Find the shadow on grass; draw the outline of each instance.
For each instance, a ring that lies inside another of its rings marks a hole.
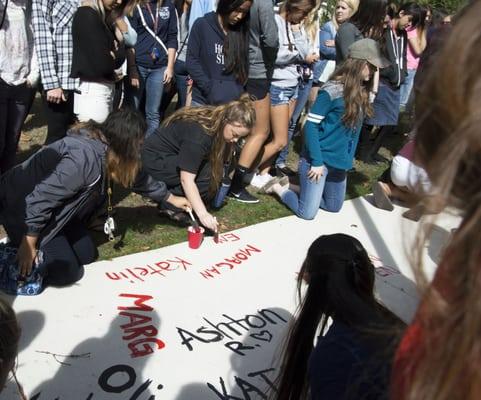
[[[366,194],[366,190],[363,188],[369,187],[371,178],[364,173],[357,170],[348,173],[347,182],[348,182],[346,192],[346,198],[349,199],[355,198]]]
[[[41,96],[37,93],[29,113],[30,118],[28,118],[24,125],[22,130],[27,132],[36,129],[45,127],[47,123],[46,119],[43,112],[43,106]]]
[[[183,230],[185,229],[170,219],[160,216],[155,205],[141,205],[134,207],[129,207],[121,206],[115,207],[115,217],[116,229],[115,233],[116,239],[112,242],[114,250],[119,250],[124,247],[127,234],[132,232],[133,236],[142,235],[154,235],[160,228],[178,230]],[[95,243],[99,246],[109,242],[108,237],[101,231],[92,231]]]

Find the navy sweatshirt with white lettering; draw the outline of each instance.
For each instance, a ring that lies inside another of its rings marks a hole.
[[[177,38],[177,16],[175,8],[171,0],[164,0],[161,7],[157,7],[157,0],[150,0],[145,3],[141,3],[140,8],[146,24],[157,36],[163,43],[167,49],[172,48],[177,49],[178,45]],[[138,37],[135,47],[136,60],[136,64],[146,68],[160,68],[166,66],[168,60],[167,53],[163,47],[145,28],[139,11],[139,7],[135,7],[133,14],[129,19],[132,27],[137,33]],[[158,59],[153,59],[151,55],[154,48],[157,48]],[[157,19],[157,24],[154,23]]]
[[[225,35],[218,21],[217,15],[214,11],[201,18],[197,19],[192,27],[189,37],[186,61],[187,70],[194,82],[192,100],[197,103],[214,105],[226,103],[239,98],[243,91],[243,85],[238,82],[232,73],[228,74],[224,73],[224,61],[223,46]]]

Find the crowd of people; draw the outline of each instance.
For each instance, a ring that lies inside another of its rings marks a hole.
[[[0,9],[0,218],[16,254],[17,280],[23,284],[35,273],[43,285],[67,286],[83,277],[83,266],[96,259],[96,248],[86,229],[91,218],[106,209],[106,233],[115,229],[110,210],[113,182],[153,199],[162,213],[179,222],[185,222],[185,211],[194,211],[203,226],[215,232],[219,225],[210,208],[222,206],[225,195],[244,203],[259,202],[246,188],[248,184],[275,195],[300,218],[313,219],[319,209],[338,213],[344,201],[348,173],[355,157],[366,163],[378,163],[378,151],[387,137],[395,132],[400,112],[413,113],[415,124],[408,141],[373,190],[375,205],[390,211],[393,198],[418,207],[407,217],[453,205],[462,211],[463,221],[450,239],[433,282],[424,287],[423,298],[413,322],[407,328],[374,297],[374,269],[360,241],[344,234],[322,236],[311,245],[299,274],[300,307],[286,340],[275,399],[477,399],[481,394],[479,323],[480,199],[479,175],[481,151],[479,138],[481,47],[481,1],[475,0],[452,18],[445,12],[409,2],[397,6],[382,0],[338,0],[330,21],[319,25],[319,0],[285,0],[276,10],[271,0],[178,0],[84,0],[80,5],[74,0],[3,0]],[[20,165],[15,165],[15,154],[22,126],[38,90],[41,94],[48,126],[45,146]],[[14,362],[20,331],[12,309],[0,299],[0,390]],[[290,141],[299,129],[304,136],[298,169],[299,185],[292,183],[294,172],[285,164]],[[177,110],[167,117],[166,110],[173,96],[177,94]],[[415,268],[421,277],[422,263]]]

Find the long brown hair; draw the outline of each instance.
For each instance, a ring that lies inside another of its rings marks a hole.
[[[226,124],[233,123],[237,123],[250,130],[251,130],[255,123],[255,112],[253,103],[246,94],[239,99],[222,105],[216,106],[187,107],[180,109],[163,121],[163,127],[180,120],[191,121],[200,124],[206,133],[213,137],[213,143],[209,159],[210,159],[212,174],[209,191],[210,196],[215,194],[222,179],[224,161],[230,159],[231,155],[231,148],[227,149],[227,145],[223,135],[223,131]]]
[[[415,154],[427,171],[438,193],[463,212],[463,220],[445,250],[433,285],[426,290],[416,321],[420,328],[419,343],[413,348],[398,375],[407,377],[407,383],[400,391],[393,385],[393,398],[451,400],[479,399],[481,391],[481,217],[481,65],[481,26],[478,19],[481,14],[481,1],[476,1],[466,8],[445,40],[444,47],[434,57],[438,61],[425,77],[422,89],[416,96],[417,132]],[[416,270],[418,278],[423,278],[421,259],[419,255]],[[425,242],[420,239],[418,255]]]
[[[118,183],[127,188],[132,186],[136,178],[141,167],[140,153],[146,129],[146,123],[142,116],[136,111],[126,107],[126,109],[116,110],[109,114],[106,120],[100,124],[92,120],[74,125],[72,130],[84,130],[88,136],[101,141],[107,145],[106,160],[106,169],[109,177]]]
[[[367,61],[363,60],[348,58],[337,68],[329,80],[341,82],[344,86],[344,95],[345,111],[342,120],[346,126],[355,127],[364,116],[372,117],[373,112],[372,107],[369,101],[369,92],[372,86],[372,79],[366,82],[361,79],[363,69]]]

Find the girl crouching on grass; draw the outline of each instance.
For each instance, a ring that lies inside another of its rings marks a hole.
[[[175,196],[168,192],[164,183],[155,181],[141,170],[139,152],[144,139],[145,123],[141,115],[131,109],[113,111],[102,124],[91,121],[73,126],[64,138],[45,147],[0,177],[0,216],[12,247],[18,248],[17,256],[19,276],[26,279],[31,276],[34,265],[39,264],[37,271],[43,278],[43,285],[64,286],[80,280],[84,272],[83,265],[92,263],[97,258],[97,249],[86,228],[88,221],[104,204],[110,196],[111,182],[117,183],[157,202],[167,202],[184,209],[191,208],[185,198]]]
[[[229,164],[233,153],[233,145],[239,138],[247,136],[255,123],[255,114],[253,103],[246,95],[239,100],[233,101],[224,105],[214,106],[203,106],[181,109],[165,120],[164,125],[145,141],[142,153],[143,168],[155,179],[162,178],[171,192],[184,196],[189,200],[202,225],[216,233],[218,225],[216,219],[208,212],[205,202],[213,199],[221,183],[225,164]],[[186,222],[182,210],[165,204],[162,211],[172,219],[181,222]]]
[[[364,116],[373,114],[370,104],[370,91],[375,92],[373,77],[376,68],[384,68],[389,64],[381,55],[377,43],[371,39],[361,39],[350,46],[348,59],[339,66],[331,78],[321,89],[307,119],[303,149],[299,163],[300,191],[290,191],[287,178],[274,179],[265,186],[264,191],[268,193],[275,193],[280,199],[285,204],[302,219],[313,219],[319,208],[332,212],[337,212],[341,209],[345,196],[347,171],[351,168],[360,130]]]

